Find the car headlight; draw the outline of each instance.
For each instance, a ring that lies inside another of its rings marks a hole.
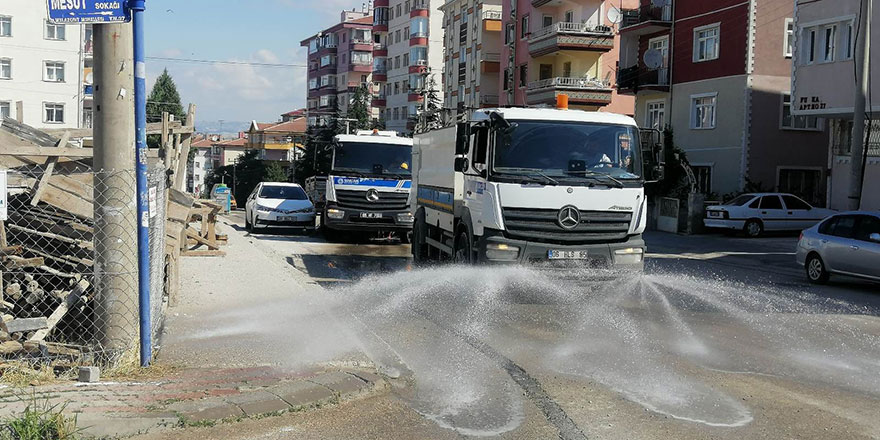
[[[641,248],[626,248],[622,249],[618,249],[614,251],[614,262],[617,264],[638,264],[642,262],[644,257],[644,250]]]
[[[332,209],[332,208],[326,210],[327,217],[331,219],[340,219],[344,218],[345,212],[342,210],[336,209]]]
[[[486,247],[486,256],[488,260],[509,261],[513,261],[517,260],[520,251],[519,247],[501,243],[488,243]]]
[[[314,211],[314,208],[312,207],[309,207],[301,209],[295,211],[295,213],[309,213]]]
[[[274,209],[266,206],[260,205],[258,204],[256,207],[257,211],[264,212],[270,212],[274,211]]]
[[[413,217],[412,213],[408,212],[403,212],[405,213],[398,213],[397,216],[397,221],[401,223],[412,223],[413,221]]]

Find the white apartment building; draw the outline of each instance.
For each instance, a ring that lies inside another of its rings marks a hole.
[[[444,43],[444,57],[445,69],[443,85],[445,107],[456,109],[460,104],[467,108],[493,107],[499,105],[500,55],[502,44],[502,11],[501,0],[446,0],[440,9],[444,12],[443,27],[445,32]]]
[[[26,124],[40,128],[78,128],[91,126],[91,85],[86,85],[91,76],[91,42],[86,43],[86,38],[91,39],[91,32],[81,25],[55,25],[47,21],[48,15],[45,2],[30,0],[4,0],[0,5],[0,116],[20,119]]]
[[[424,93],[426,84],[430,84],[429,78],[433,78],[438,96],[442,96],[441,86],[444,72],[443,53],[443,13],[440,9],[443,0],[392,0],[375,2],[373,31],[379,35],[377,47],[374,51],[374,82],[378,85],[377,107],[384,107],[383,114],[386,129],[404,133],[412,132],[412,120],[424,107]]]

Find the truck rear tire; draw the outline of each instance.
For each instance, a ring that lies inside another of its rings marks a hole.
[[[420,210],[416,214],[411,237],[411,249],[414,263],[419,264],[424,264],[429,260],[428,255],[429,250],[426,242],[427,232],[427,226],[424,211]]]

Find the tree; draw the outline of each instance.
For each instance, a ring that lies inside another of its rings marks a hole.
[[[420,109],[411,119],[416,132],[422,132],[443,127],[442,102],[434,75],[428,74],[422,95],[425,100],[425,107]]]
[[[166,68],[162,74],[158,77],[153,87],[147,100],[146,109],[147,118],[148,122],[156,122],[161,121],[162,114],[166,112],[174,116],[175,120],[182,121],[185,119],[185,114],[176,85]],[[158,148],[161,137],[158,135],[150,135],[148,138],[148,146],[152,148]]]
[[[362,85],[356,89],[349,107],[347,118],[355,120],[350,122],[351,132],[353,133],[359,130],[365,130],[371,127],[372,120],[370,110],[370,102],[372,97],[366,85]]]
[[[288,178],[287,174],[281,166],[278,161],[272,161],[265,169],[265,175],[262,181],[271,182],[287,182]]]

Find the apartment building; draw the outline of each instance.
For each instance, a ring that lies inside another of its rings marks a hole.
[[[847,210],[852,162],[852,133],[855,97],[857,89],[854,73],[854,63],[858,61],[856,38],[861,1],[857,0],[840,0],[833,2],[809,2],[800,0],[795,3],[795,15],[791,27],[795,46],[791,52],[794,59],[792,82],[791,112],[798,118],[825,118],[829,125],[830,141],[824,152],[827,159],[826,166],[830,173],[827,188],[829,208]],[[880,147],[880,87],[880,71],[871,70],[870,77],[871,90],[868,103],[868,115],[873,121],[871,128],[864,173],[861,209],[880,210]],[[874,8],[869,22],[880,23],[880,8]],[[880,57],[880,46],[871,48],[870,58]]]
[[[372,11],[366,7],[361,11],[342,11],[339,23],[302,41],[301,46],[308,47],[308,79],[307,110],[309,126],[327,126],[338,105],[340,114],[345,115],[352,97],[359,87],[366,86],[372,90],[373,53],[375,43],[372,31],[373,23]],[[373,109],[373,118],[378,119],[378,109]]]
[[[241,156],[246,152],[248,145],[248,140],[245,133],[239,133],[238,137],[234,139],[229,139],[223,140],[218,138],[212,142],[212,152],[211,154],[212,168],[218,168],[226,166],[234,165]]]
[[[248,132],[247,150],[259,150],[260,159],[268,160],[292,162],[301,157],[304,147],[307,128],[307,118],[303,116],[298,118],[285,121],[268,123],[252,122]]]
[[[403,133],[412,133],[412,120],[423,108],[425,87],[432,82],[428,78],[433,78],[438,90],[443,81],[443,12],[438,8],[443,0],[376,0],[374,7],[374,19],[373,30],[377,42],[374,51],[373,81],[377,92],[373,104],[379,110],[387,129]]]
[[[0,4],[0,117],[13,117],[37,128],[70,128],[91,127],[92,116],[91,109],[91,81],[92,59],[91,27],[80,25],[57,25],[49,22],[45,3],[36,3],[30,0],[7,0]]]
[[[630,95],[618,93],[615,86],[620,36],[616,33],[617,19],[621,16],[617,7],[638,8],[638,0],[573,0],[565,1],[543,0],[514,0],[503,3],[504,44],[501,50],[500,104],[521,106],[554,105],[559,94],[568,95],[572,106],[580,109],[606,111],[633,115],[634,98]]]
[[[719,0],[708,2],[701,0],[668,0],[665,4],[650,0],[642,0],[638,8],[623,11],[620,26],[620,69],[617,80],[619,93],[635,96],[635,117],[643,127],[661,129],[670,126],[674,131],[674,144],[686,152],[695,174],[698,188],[703,193],[723,194],[741,191],[747,186],[795,193],[816,204],[824,205],[825,195],[827,134],[824,121],[816,117],[794,116],[791,111],[791,68],[794,4],[791,0]]]
[[[445,68],[443,86],[444,105],[448,108],[481,108],[498,106],[499,100],[501,50],[502,46],[502,0],[448,0],[440,7],[443,13],[444,47],[444,60]]]
[[[192,160],[188,164],[187,192],[200,197],[204,192],[205,179],[213,171],[213,161],[211,160],[212,148],[212,144],[220,139],[218,135],[210,136],[199,136],[192,142],[191,147],[194,151]]]

